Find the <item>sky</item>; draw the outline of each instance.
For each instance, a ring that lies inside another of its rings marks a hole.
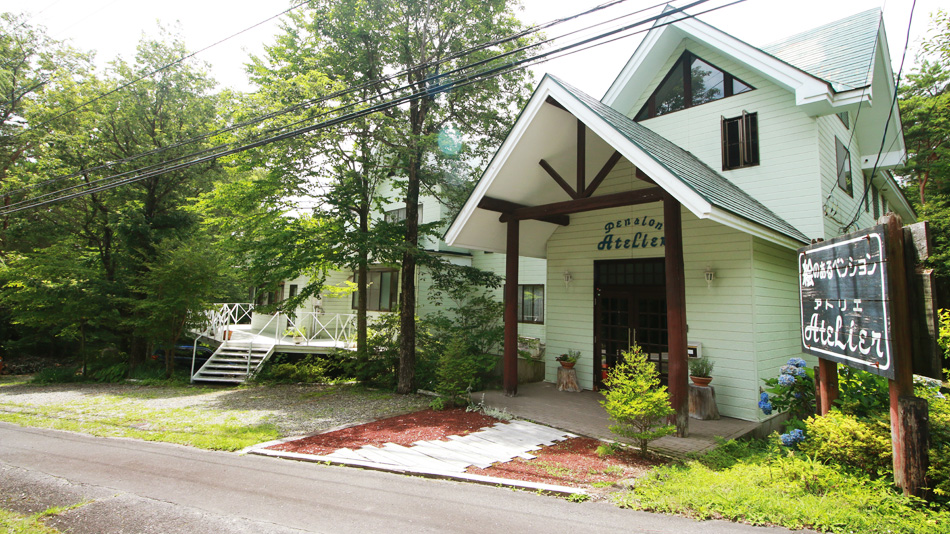
[[[198,58],[210,63],[212,75],[221,85],[249,91],[243,67],[250,53],[258,55],[279,29],[278,18],[250,28],[278,14],[297,1],[268,2],[240,0],[165,0],[158,2],[122,0],[0,0],[0,11],[26,12],[54,38],[69,41],[80,49],[97,51],[97,59],[102,64],[118,55],[131,59],[142,33],[156,36],[159,22],[167,26],[177,24],[190,50],[199,50],[240,32],[244,32],[199,54]],[[688,11],[693,14],[717,6],[725,6],[708,14],[698,15],[700,19],[751,44],[761,46],[802,31],[875,7],[882,7],[894,72],[898,70],[904,46],[912,0],[745,0],[733,5],[725,5],[730,0],[712,0]],[[549,71],[596,97],[601,97],[641,40],[639,34],[532,67],[537,80]],[[524,9],[518,13],[523,22],[532,25],[579,13],[608,0],[523,0]],[[946,0],[917,0],[910,32],[910,47],[904,72],[909,71],[914,61],[914,53],[930,25],[930,14],[945,6]],[[548,37],[554,37],[586,25],[627,14],[656,5],[659,0],[628,0],[584,19],[584,24],[567,23],[548,30]],[[658,7],[646,12],[578,34],[570,39],[658,13]],[[670,3],[679,7],[691,2],[678,0]]]

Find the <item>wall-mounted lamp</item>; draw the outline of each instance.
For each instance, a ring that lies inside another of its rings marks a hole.
[[[712,267],[707,265],[706,269],[704,273],[706,283],[708,288],[711,288],[712,283],[715,278],[715,271],[713,271]]]
[[[569,285],[573,280],[573,274],[569,271],[564,271],[563,275],[563,279],[565,283],[565,288],[569,287]]]

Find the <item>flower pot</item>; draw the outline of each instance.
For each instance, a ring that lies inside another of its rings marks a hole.
[[[704,377],[694,376],[690,375],[690,378],[694,384],[698,386],[707,387],[710,383],[712,381],[712,377]]]
[[[569,369],[573,368],[575,366],[576,362],[566,362],[562,361],[558,363],[560,363],[563,368]]]

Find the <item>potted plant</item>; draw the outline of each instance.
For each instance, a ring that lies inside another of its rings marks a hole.
[[[564,367],[568,369],[573,368],[577,361],[580,356],[580,351],[571,349],[567,352],[569,353],[559,355],[555,359]]]
[[[706,357],[705,356],[698,358],[691,358],[688,363],[690,378],[696,386],[708,386],[712,379],[711,374],[714,367],[714,363]]]
[[[306,334],[306,329],[303,327],[299,327],[297,328],[291,328],[284,331],[284,336],[292,336],[295,344],[301,344],[305,340]]]

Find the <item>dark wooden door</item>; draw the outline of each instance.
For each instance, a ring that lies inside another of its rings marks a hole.
[[[597,386],[602,387],[603,372],[610,369],[619,362],[623,354],[635,341],[658,367],[664,381],[668,370],[668,340],[664,267],[663,258],[656,259],[605,261],[595,262],[595,368],[601,371],[594,374]]]

